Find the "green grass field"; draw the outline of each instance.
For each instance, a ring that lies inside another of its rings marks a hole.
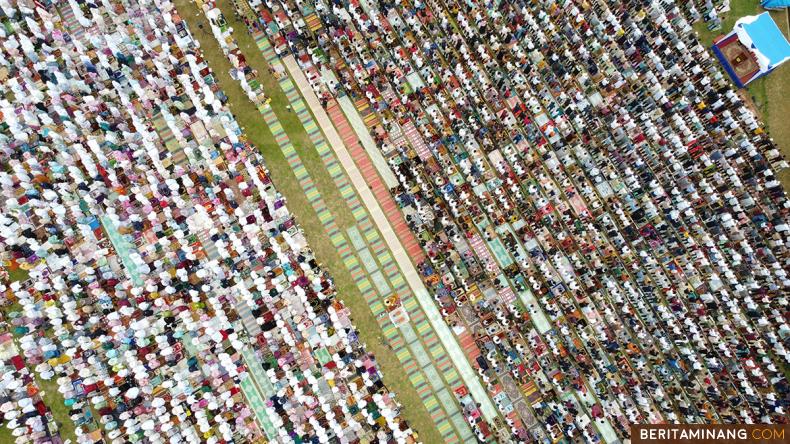
[[[55,378],[48,380],[42,380],[36,373],[36,380],[37,384],[44,394],[42,396],[46,404],[50,409],[59,427],[62,440],[70,439],[74,442],[76,442],[75,426],[69,415],[70,408],[65,405],[63,397],[58,390],[58,385]]]
[[[261,150],[275,186],[288,200],[288,207],[304,230],[309,243],[322,265],[327,268],[333,277],[338,294],[353,314],[354,321],[368,350],[374,354],[383,374],[386,385],[397,394],[399,402],[403,405],[402,415],[419,434],[422,442],[442,442],[433,422],[394,353],[388,348],[373,315],[331,243],[267,126],[256,108],[243,92],[239,84],[228,75],[231,66],[212,35],[203,15],[197,16],[198,8],[189,0],[175,0],[175,5],[200,44],[204,57],[208,60],[218,82],[229,99],[228,105],[251,142]],[[268,66],[243,23],[233,17],[231,1],[219,1],[219,5],[225,13],[226,21],[236,30],[234,34],[249,64],[258,71],[258,77],[268,96],[272,99],[270,103],[328,206],[334,215],[339,226],[343,229],[353,224],[352,216],[295,114],[286,108],[288,101],[275,79],[268,74]],[[203,30],[198,29],[198,24],[203,24]]]
[[[388,387],[398,394],[398,398],[404,407],[402,414],[419,433],[421,441],[431,443],[442,441],[435,426],[394,354],[385,344],[377,323],[316,217],[292,171],[254,105],[248,99],[237,82],[228,75],[230,65],[211,33],[203,15],[195,16],[199,9],[189,0],[175,0],[176,6],[188,23],[212,69],[215,77],[229,99],[229,105],[250,141],[262,151],[276,187],[288,200],[288,205],[303,229],[317,257],[333,276],[338,293],[354,315],[354,320],[369,351],[375,354]],[[242,23],[233,16],[230,0],[222,0],[218,3],[225,13],[226,21],[237,30],[234,34],[248,61],[258,72],[258,77],[271,101],[271,105],[342,230],[354,224],[353,218],[295,114],[289,110],[287,99],[274,78],[268,74],[268,66]],[[769,133],[786,156],[790,157],[790,126],[785,123],[790,112],[790,101],[784,97],[790,87],[790,62],[767,76],[752,82],[745,91],[765,123]],[[62,438],[75,440],[74,425],[68,416],[68,410],[54,380],[45,381],[35,376],[45,401],[59,425]],[[731,0],[731,11],[724,16],[721,31],[709,31],[704,22],[694,25],[703,44],[708,48],[717,36],[729,32],[737,18],[762,12],[757,0]],[[787,11],[772,11],[771,15],[786,35],[790,36]],[[9,273],[11,282],[27,279],[28,272],[18,269]],[[0,443],[10,443],[15,439],[4,425],[0,430]],[[786,186],[790,185],[790,170],[780,173]],[[203,30],[197,27],[202,22]]]
[[[69,415],[70,408],[65,405],[64,399],[58,390],[58,386],[55,378],[48,380],[44,380],[39,377],[32,366],[28,365],[29,371],[34,375],[36,383],[40,390],[42,398],[51,411],[53,416],[59,427],[61,437],[63,440],[70,439],[74,442],[76,442],[75,426]],[[9,429],[3,424],[0,428],[0,444],[15,442],[10,429]],[[18,311],[21,307],[17,303],[1,308],[5,312]]]
[[[27,279],[29,274],[28,271],[19,268],[15,269],[8,272],[9,281],[12,282],[23,281]]]
[[[773,72],[749,84],[745,90],[754,107],[760,115],[768,133],[783,153],[790,159],[790,127],[787,123],[787,117],[790,113],[790,101],[786,97],[790,88],[790,63],[786,63],[778,68]],[[732,28],[736,20],[742,16],[759,14],[764,11],[757,0],[731,0],[730,5],[731,9],[724,17],[722,21],[722,29],[717,31],[709,31],[705,22],[699,22],[693,26],[696,30],[703,45],[709,48],[716,37],[728,33]],[[790,26],[788,22],[788,10],[770,12],[772,17],[784,34],[790,38]],[[790,189],[790,168],[779,173],[786,189]]]

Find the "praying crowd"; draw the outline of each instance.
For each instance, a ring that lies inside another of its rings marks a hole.
[[[391,189],[429,258],[419,266],[448,325],[474,331],[474,343],[465,349],[496,404],[513,441],[606,440],[629,437],[631,423],[786,423],[790,328],[788,321],[790,205],[775,172],[788,166],[750,109],[728,83],[714,57],[699,43],[690,24],[701,15],[694,5],[665,0],[407,1],[375,0],[251,0],[254,17],[245,17],[248,27],[266,31],[280,57],[295,57],[325,108],[345,100],[353,102],[399,183]],[[528,410],[512,407],[526,399]]]
[[[465,417],[480,442],[622,442],[634,423],[786,423],[788,417],[790,204],[776,173],[788,165],[744,99],[731,87],[714,57],[700,43],[690,25],[703,18],[716,28],[729,3],[658,0],[235,0],[233,6],[251,30],[264,31],[279,58],[294,57],[324,108],[341,107],[364,123],[394,183],[390,190],[428,259],[416,264],[423,281],[495,405],[497,417],[488,421],[472,403],[464,406]],[[399,399],[384,385],[376,360],[361,343],[350,313],[271,180],[262,157],[236,121],[198,43],[170,0],[0,0],[0,330],[0,428],[17,443],[415,442],[420,439],[401,416]],[[251,69],[215,1],[198,1],[236,79],[259,110],[271,105],[257,78],[268,74]]]
[[[263,159],[236,122],[197,43],[170,0],[4,0],[0,2],[0,193],[0,252],[4,270],[0,291],[0,435],[18,443],[77,443],[415,442],[416,436],[400,415],[400,405],[384,385],[374,356],[366,352],[347,308],[337,299],[333,282],[317,259],[270,178]]]

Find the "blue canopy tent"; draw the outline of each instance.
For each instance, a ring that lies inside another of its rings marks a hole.
[[[761,0],[761,6],[766,9],[784,9],[790,7],[790,0]]]
[[[714,43],[713,50],[725,69],[739,88],[754,80],[767,74],[783,63],[790,59],[790,44],[767,11],[755,16],[746,16],[737,20],[732,31],[728,34]]]

